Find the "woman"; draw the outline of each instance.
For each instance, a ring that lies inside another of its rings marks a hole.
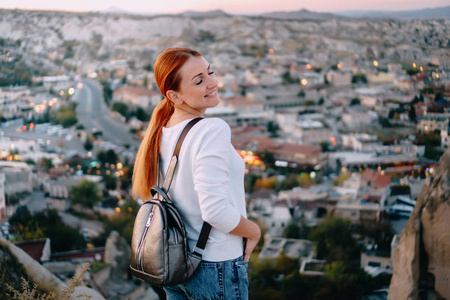
[[[201,121],[190,130],[181,148],[180,157],[170,190],[171,197],[185,222],[190,249],[194,248],[204,221],[212,225],[202,262],[193,277],[186,282],[176,286],[164,288],[169,299],[248,299],[247,262],[261,235],[259,227],[246,218],[244,187],[243,183],[245,170],[244,163],[231,144],[231,134],[229,126],[222,120],[217,118],[208,118]],[[199,52],[185,48],[169,48],[159,55],[155,63],[155,79],[164,98],[153,111],[150,123],[136,157],[133,178],[133,194],[145,200],[150,198],[150,188],[157,182],[158,158],[160,154],[162,170],[167,170],[177,140],[182,130],[192,118],[203,117],[207,108],[216,106],[220,102],[217,81],[211,67]]]

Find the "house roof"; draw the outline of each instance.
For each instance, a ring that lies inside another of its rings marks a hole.
[[[155,91],[141,87],[129,86],[125,86],[127,87],[122,87],[117,90],[116,93],[126,93],[135,95],[140,96],[152,96],[158,94]]]
[[[275,150],[278,153],[300,153],[308,155],[318,155],[321,153],[321,149],[323,149],[319,146],[299,145],[291,144],[284,144],[280,146]]]
[[[46,238],[43,239],[29,240],[17,242],[16,241],[15,245],[20,248],[36,261],[40,263],[42,263],[41,259],[43,255],[43,251],[45,246],[47,242]]]
[[[376,185],[381,186],[385,186],[391,184],[391,181],[390,176],[386,175],[382,175],[377,171],[373,169],[368,168],[361,174],[361,178]]]
[[[63,252],[56,253],[52,253],[51,258],[53,260],[59,261],[66,260],[73,260],[83,258],[91,258],[95,260],[97,260],[99,254],[102,262],[104,259],[105,251],[105,247],[100,247],[98,248],[89,249],[83,250],[78,250]]]

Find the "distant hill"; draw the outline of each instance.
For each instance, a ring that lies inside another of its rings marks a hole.
[[[418,10],[398,11],[350,11],[336,12],[335,14],[353,18],[369,18],[378,19],[383,18],[408,20],[415,19],[450,19],[450,6],[444,6],[446,7],[431,8]]]
[[[106,9],[101,11],[101,13],[105,13],[120,14],[132,14],[132,12],[130,12],[115,6],[112,6]]]
[[[295,19],[299,20],[310,19],[324,20],[325,19],[347,19],[348,17],[341,15],[334,14],[330,13],[322,13],[314,12],[304,9],[300,9],[302,10],[294,11],[282,11],[266,13],[260,15],[260,16],[268,18],[287,19]]]
[[[420,19],[450,19],[450,6],[446,6],[444,7],[432,8],[417,10],[393,11],[367,11],[363,10],[355,11],[346,11],[330,13],[325,13],[315,12],[304,9],[293,11],[278,11],[260,14],[252,14],[248,16],[257,16],[265,18],[281,19],[310,20],[344,19],[399,19],[403,20]],[[229,16],[235,14],[230,14],[220,9],[216,10],[206,11],[187,11],[174,15],[179,15],[189,17],[212,17]],[[104,10],[99,13],[110,14],[146,15],[158,15],[151,12],[144,12],[130,11],[114,6],[112,6]]]
[[[222,10],[212,10],[210,11],[206,11],[202,12],[198,11],[186,11],[180,14],[180,15],[192,17],[209,17],[226,16],[230,14],[228,14]]]

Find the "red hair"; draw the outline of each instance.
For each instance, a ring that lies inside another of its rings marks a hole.
[[[134,197],[139,197],[144,201],[150,198],[150,188],[157,183],[158,164],[162,133],[162,129],[174,112],[174,107],[172,102],[165,97],[168,90],[178,91],[181,80],[180,70],[185,63],[190,57],[202,55],[198,52],[188,48],[168,48],[157,57],[154,68],[155,79],[159,89],[164,98],[153,110],[149,125],[146,131],[136,156],[133,173],[132,182],[132,192]]]

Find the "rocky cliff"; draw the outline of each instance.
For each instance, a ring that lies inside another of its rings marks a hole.
[[[436,168],[425,184],[419,196],[414,210],[403,232],[393,258],[394,268],[394,274],[391,281],[388,300],[417,299],[450,299],[450,149],[441,158]]]

